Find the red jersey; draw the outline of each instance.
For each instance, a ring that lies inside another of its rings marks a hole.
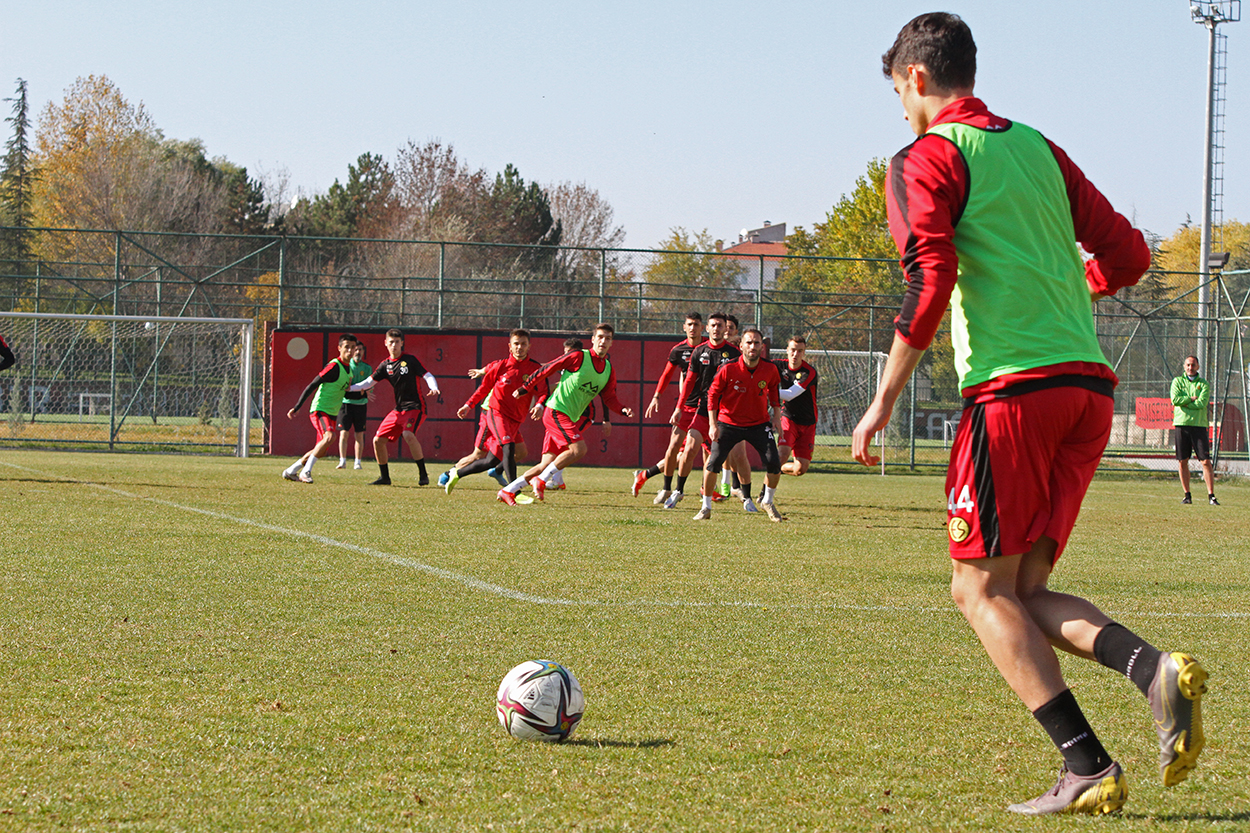
[[[672,378],[677,374],[680,385],[681,377],[687,372],[691,355],[696,346],[684,339],[672,347],[664,369],[658,381],[654,397],[659,397],[666,388]]]
[[[491,396],[490,408],[508,419],[519,423],[525,419],[532,403],[533,393],[526,390],[519,399],[512,396],[513,392],[520,388],[526,377],[541,368],[540,363],[530,358],[518,361],[510,354],[506,359],[498,360],[487,365],[479,386],[469,398],[466,404],[472,409],[485,400],[487,395]]]
[[[776,365],[761,359],[753,369],[748,367],[743,357],[736,361],[722,366],[716,373],[708,393],[709,413],[715,413],[717,421],[738,427],[750,427],[770,422],[770,407],[780,408],[779,388],[780,374]]]

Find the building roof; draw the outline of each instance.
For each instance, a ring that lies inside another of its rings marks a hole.
[[[783,242],[755,242],[747,241],[723,248],[723,253],[736,255],[759,256],[785,256],[788,252],[788,246]]]

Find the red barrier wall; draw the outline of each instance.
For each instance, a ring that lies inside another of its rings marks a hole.
[[[471,451],[478,425],[476,415],[460,421],[455,413],[477,386],[466,372],[507,355],[507,333],[457,330],[413,331],[405,334],[405,351],[417,356],[438,381],[442,395],[426,399],[428,418],[416,435],[428,460],[454,461]],[[614,413],[611,439],[604,440],[598,425],[586,431],[590,451],[580,464],[640,468],[656,463],[666,450],[670,431],[667,421],[676,403],[678,381],[669,382],[659,414],[646,421],[641,418],[671,349],[682,337],[676,335],[662,339],[646,339],[634,336],[617,336],[610,353],[621,401],[636,412],[631,420]],[[270,426],[268,453],[296,457],[311,449],[316,439],[305,407],[291,421],[286,412],[295,405],[303,389],[335,355],[341,330],[284,328],[273,331],[269,401],[265,404]],[[371,459],[373,432],[394,405],[392,387],[386,382],[374,387],[375,398],[369,405],[365,447]],[[532,335],[530,356],[543,363],[561,355],[566,334],[536,334]],[[352,332],[367,346],[366,362],[375,367],[386,355],[383,330]],[[526,462],[537,462],[543,435],[541,423],[527,420],[522,431],[530,452]],[[389,453],[407,460],[408,450],[392,443]],[[590,334],[578,334],[588,348]]]

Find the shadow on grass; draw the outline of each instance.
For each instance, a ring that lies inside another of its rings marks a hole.
[[[628,748],[647,749],[658,748],[676,745],[672,739],[653,739],[638,741],[626,741],[597,738],[577,738],[564,741],[562,745],[607,748]]]
[[[1245,822],[1250,821],[1250,812],[1194,812],[1188,813],[1152,814],[1146,813],[1127,813],[1123,814],[1125,818],[1148,820],[1160,822],[1178,822],[1201,821],[1211,823],[1236,822]]]

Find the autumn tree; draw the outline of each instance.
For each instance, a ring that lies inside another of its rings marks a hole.
[[[1159,242],[1154,255],[1154,266],[1164,273],[1152,276],[1165,288],[1167,297],[1175,297],[1197,286],[1199,267],[1199,254],[1201,243],[1201,228],[1187,222],[1173,234]],[[1229,262],[1224,268],[1224,272],[1250,269],[1250,224],[1230,219],[1214,229],[1212,249],[1229,252],[1230,256]],[[1248,284],[1246,276],[1230,276],[1225,279],[1232,287],[1244,287]]]
[[[814,290],[823,292],[898,293],[902,288],[897,267],[898,252],[889,233],[884,190],[887,164],[885,159],[874,159],[868,163],[866,174],[858,178],[851,194],[843,196],[827,214],[824,221],[815,223],[811,232],[799,226],[787,238],[789,255],[844,259],[836,261],[796,261],[789,263],[778,281],[778,288],[788,290]]]

